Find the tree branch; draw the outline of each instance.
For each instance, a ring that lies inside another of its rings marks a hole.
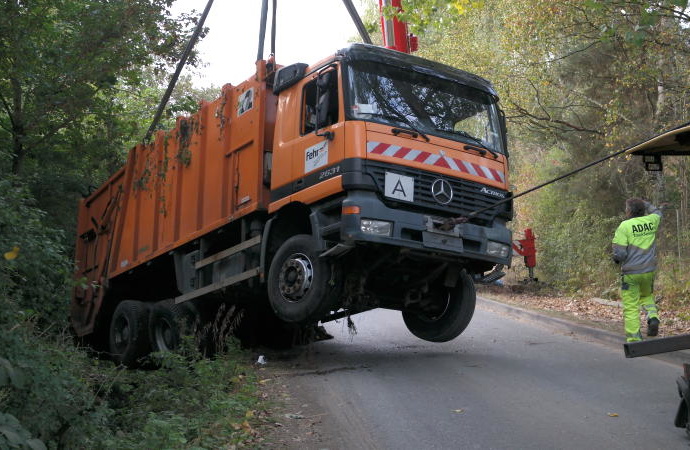
[[[15,125],[13,117],[10,106],[7,101],[1,93],[0,94],[0,102],[3,106],[7,114],[11,127],[9,128],[6,127],[1,124],[2,128],[11,133],[15,126]]]
[[[571,89],[570,92],[576,95],[578,95],[597,106],[602,110],[606,111],[608,108],[604,105],[592,98],[576,90]],[[617,115],[630,124],[634,129],[639,131],[637,124],[622,113],[618,111]]]
[[[566,59],[567,58],[574,55],[588,50],[601,42],[602,41],[595,41],[582,48],[573,51],[566,54],[565,55],[548,60],[541,64],[547,64]]]
[[[555,119],[549,116],[538,116],[530,112],[513,102],[510,103],[516,111],[520,113],[522,117],[526,117],[538,124],[549,123],[566,127],[572,131],[576,131],[590,133],[600,135],[604,135],[601,131],[587,128],[570,123],[560,119]],[[561,128],[561,131],[568,131]],[[542,125],[540,126],[544,127],[546,126]]]

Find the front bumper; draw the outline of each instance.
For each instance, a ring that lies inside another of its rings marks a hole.
[[[341,242],[348,245],[354,245],[365,242],[391,245],[428,253],[438,253],[466,260],[475,260],[495,264],[510,265],[511,255],[512,234],[501,219],[494,220],[491,226],[483,226],[469,223],[459,224],[449,231],[442,231],[437,227],[443,219],[437,217],[407,210],[391,208],[385,205],[374,192],[362,191],[350,191],[343,203],[343,208],[351,206],[359,207],[359,214],[343,215],[341,225]],[[360,224],[362,219],[372,219],[392,222],[392,231],[390,236],[379,236],[363,232]],[[507,256],[503,257],[492,256],[486,251],[490,241],[508,246]]]

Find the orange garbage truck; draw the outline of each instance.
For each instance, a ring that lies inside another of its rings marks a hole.
[[[376,308],[399,310],[408,329],[421,339],[440,343],[457,337],[469,324],[475,308],[475,282],[491,277],[501,266],[510,264],[512,237],[506,223],[513,217],[511,200],[446,229],[441,226],[447,218],[465,215],[510,197],[505,119],[492,84],[478,76],[408,54],[367,44],[354,44],[317,63],[276,66],[272,60],[258,60],[255,74],[237,86],[226,84],[217,100],[201,103],[198,113],[178,119],[174,130],[157,132],[152,142],[132,148],[125,165],[79,205],[76,257],[80,282],[73,295],[70,320],[75,332],[105,344],[118,362],[129,363],[150,351],[172,348],[179,340],[175,319],[202,321],[224,304],[264,305],[284,323],[307,324],[329,321]]]

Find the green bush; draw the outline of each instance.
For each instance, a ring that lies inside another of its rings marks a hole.
[[[236,345],[230,345],[230,350],[212,359],[201,358],[194,348],[194,343],[188,343],[186,350],[178,354],[161,354],[152,356],[162,368],[155,371],[129,371],[114,384],[109,394],[109,402],[116,412],[113,422],[118,431],[115,436],[101,443],[107,448],[147,449],[152,448],[218,448],[251,440],[257,434],[250,422],[255,422],[253,411],[259,407],[259,400],[256,390],[256,377],[248,367],[238,362],[246,358]]]
[[[686,268],[688,264],[687,259],[679,259],[677,254],[672,252],[665,252],[659,259],[659,264],[655,281],[655,293],[657,300],[662,310],[667,309],[685,309],[690,303],[690,280],[687,276],[687,272]]]
[[[30,315],[36,315],[41,326],[49,326],[55,323],[63,323],[68,313],[68,297],[71,273],[71,263],[64,250],[62,232],[44,225],[45,213],[36,207],[33,199],[27,190],[14,178],[0,179],[0,296],[13,299],[21,310]]]
[[[15,417],[10,414],[6,414],[0,413],[0,448],[28,448],[34,450],[38,450],[47,449],[44,443],[38,439],[32,438],[30,433],[25,429]]]
[[[214,448],[251,441],[256,436],[254,411],[260,408],[256,378],[251,368],[240,362],[247,358],[236,346],[212,359],[206,359],[189,349],[184,353],[154,355],[159,369],[131,371],[114,368],[112,362],[93,359],[82,350],[74,346],[69,335],[39,334],[33,320],[6,299],[0,299],[0,346],[4,355],[0,360],[0,412],[16,418],[12,430],[23,439],[39,439],[50,448],[122,448],[133,449],[201,447]],[[0,449],[14,441],[0,434]]]
[[[14,179],[0,179],[0,448],[77,448],[183,448],[196,447],[215,448],[252,439],[255,432],[250,422],[259,401],[256,395],[256,381],[249,368],[238,362],[246,357],[234,347],[212,360],[200,358],[190,342],[181,354],[158,355],[159,370],[128,371],[116,369],[112,362],[95,359],[76,346],[67,329],[68,301],[71,284],[71,265],[62,244],[62,234],[46,225],[44,212],[37,208],[30,194]]]
[[[604,217],[591,209],[591,203],[583,201],[576,202],[560,196],[558,192],[551,191],[544,194],[538,210],[535,215],[536,221],[540,225],[537,231],[538,235],[539,268],[543,278],[561,290],[569,292],[582,291],[600,296],[604,292],[610,292],[612,287],[617,284],[618,269],[613,263],[611,257],[611,241],[616,228],[621,220],[616,217]]]
[[[100,437],[109,433],[107,424],[112,412],[98,397],[101,379],[95,376],[97,362],[87,357],[85,353],[75,347],[70,336],[53,333],[40,333],[35,324],[35,316],[28,315],[9,299],[4,296],[0,301],[0,345],[7,364],[21,381],[7,384],[2,388],[0,410],[17,418],[20,424],[33,436],[52,446],[73,446],[95,444]]]
[[[95,396],[94,380],[85,375],[92,371],[93,362],[74,346],[71,337],[65,333],[71,265],[63,249],[62,234],[44,224],[45,213],[35,207],[32,197],[16,178],[2,178],[0,182],[0,343],[2,368],[0,372],[0,410],[8,421],[8,426],[18,430],[14,437],[32,436],[55,446],[73,442],[93,442],[89,437],[107,433],[106,423],[109,411],[99,405]],[[12,445],[12,439],[4,434],[5,444]]]

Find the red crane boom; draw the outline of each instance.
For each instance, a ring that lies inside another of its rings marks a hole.
[[[418,50],[418,40],[416,36],[408,32],[407,23],[398,20],[397,17],[385,18],[383,10],[387,7],[392,7],[402,12],[401,0],[379,0],[381,27],[383,38],[383,45],[384,47],[406,53],[411,53]]]

